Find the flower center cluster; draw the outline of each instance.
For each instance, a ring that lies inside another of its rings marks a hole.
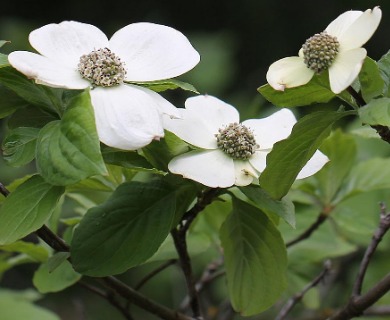
[[[241,124],[236,123],[232,123],[227,126],[219,129],[217,134],[215,134],[217,141],[217,146],[227,154],[234,159],[246,160],[252,156],[259,147],[256,142],[254,136],[253,132],[245,126]]]
[[[106,87],[118,85],[122,83],[126,75],[126,70],[124,67],[124,62],[123,64],[118,56],[117,56],[107,48],[104,48],[93,51],[86,55],[81,56],[80,61],[78,65],[78,69],[83,78],[87,79],[95,86],[101,86]]]
[[[302,47],[304,57],[304,61],[308,68],[309,68],[317,73],[319,73],[329,68],[337,55],[339,47],[339,43],[336,37],[331,36],[324,31],[309,38]]]

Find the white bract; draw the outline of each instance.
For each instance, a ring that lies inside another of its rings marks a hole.
[[[177,109],[169,102],[152,90],[125,82],[147,82],[172,78],[191,70],[201,60],[198,53],[183,34],[176,30],[166,26],[149,23],[133,23],[119,30],[109,40],[101,30],[92,25],[71,21],[65,21],[59,24],[49,24],[31,32],[29,36],[30,43],[40,54],[23,51],[12,52],[8,58],[11,65],[23,74],[41,84],[53,87],[72,89],[83,89],[91,87],[90,95],[94,111],[97,130],[100,140],[107,145],[116,148],[130,150],[138,149],[163,136],[162,114],[177,116]]]
[[[299,52],[299,56],[293,57],[287,57],[275,62],[270,66],[266,76],[268,83],[276,90],[282,91],[286,88],[290,88],[300,86],[309,82],[315,74],[328,70],[331,90],[337,94],[341,92],[351,85],[358,75],[360,71],[367,53],[365,49],[361,48],[371,37],[377,28],[381,19],[382,14],[379,7],[375,7],[373,10],[369,9],[364,12],[360,11],[348,11],[342,14],[332,22],[328,26],[323,32],[315,35],[307,40]]]
[[[212,96],[204,96],[200,95],[186,100],[185,109],[181,109],[181,118],[174,119],[164,116],[164,127],[183,140],[199,149],[182,154],[174,158],[169,162],[168,167],[171,172],[196,181],[213,188],[218,187],[244,186],[252,183],[266,167],[266,157],[276,142],[288,137],[296,121],[292,112],[287,109],[283,109],[266,118],[249,120],[239,123],[239,113],[234,107]],[[318,150],[298,175],[297,179],[301,179],[312,175],[322,168],[329,159]]]

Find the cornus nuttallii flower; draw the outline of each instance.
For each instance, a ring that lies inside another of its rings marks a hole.
[[[275,62],[270,66],[266,76],[268,82],[274,89],[282,91],[286,88],[290,88],[300,86],[309,82],[314,75],[328,70],[331,90],[337,94],[341,92],[351,85],[358,75],[360,71],[367,53],[365,49],[361,48],[371,37],[377,28],[381,19],[381,11],[378,6],[373,9],[369,9],[364,12],[358,11],[348,11],[342,14],[332,22],[328,26],[324,31],[313,36],[306,40],[299,52],[299,56],[295,57],[287,57]]]
[[[212,96],[196,96],[186,100],[185,109],[178,109],[182,112],[180,118],[174,119],[164,116],[164,127],[188,143],[198,148],[180,155],[172,159],[168,165],[169,170],[174,173],[201,183],[210,187],[230,187],[234,185],[243,186],[251,184],[266,167],[266,157],[276,142],[288,137],[296,120],[292,112],[287,109],[283,109],[266,118],[246,120],[240,123],[238,111],[232,106]],[[297,179],[301,179],[312,175],[322,168],[329,159],[318,150],[299,174]]]
[[[31,32],[29,38],[30,43],[40,54],[23,51],[12,52],[8,58],[11,65],[19,71],[40,84],[67,89],[83,89],[91,87],[90,95],[94,111],[97,130],[100,140],[109,146],[129,150],[138,149],[163,136],[162,115],[167,114],[173,116],[178,116],[177,108],[153,91],[143,87],[126,83],[127,82],[144,82],[168,79],[178,76],[192,69],[200,60],[199,54],[192,46],[184,35],[176,30],[166,26],[149,23],[133,23],[119,30],[109,40],[103,32],[94,26],[72,21],[66,21],[59,24],[49,24]]]

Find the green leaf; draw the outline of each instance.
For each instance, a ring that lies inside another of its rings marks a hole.
[[[321,199],[324,204],[330,204],[344,181],[346,176],[352,168],[355,161],[357,150],[355,139],[351,136],[343,133],[341,130],[338,130],[324,141],[321,147],[321,151],[328,156],[330,160],[316,175],[316,177],[319,182],[319,188],[321,195]]]
[[[149,171],[154,169],[152,165],[141,155],[136,151],[127,151],[119,150],[105,146],[102,150],[102,153],[105,163],[120,166],[125,168],[136,169],[142,170]]]
[[[260,313],[273,305],[284,291],[287,285],[286,280],[287,256],[284,242],[279,232],[274,225],[263,212],[247,203],[237,199],[233,199],[233,211],[222,226],[220,231],[220,235],[224,251],[225,263],[229,293],[233,308],[244,316],[248,316]]]
[[[53,186],[47,183],[39,176],[33,176],[21,185],[6,198],[0,210],[0,244],[4,245],[9,244],[39,229],[51,215],[64,191],[65,188]]]
[[[384,95],[389,97],[390,93],[390,51],[389,51],[384,55],[383,55],[379,61],[377,63],[380,72],[385,84],[383,92]]]
[[[93,111],[88,92],[84,92],[73,98],[61,121],[55,121],[51,122],[42,129],[38,137],[36,158],[38,171],[44,178],[48,182],[54,185],[67,185],[74,184],[84,179],[93,175],[103,174],[107,173],[100,150],[100,145],[96,130]]]
[[[283,91],[275,90],[268,84],[262,86],[257,89],[263,96],[266,99],[276,106],[283,107],[291,107],[304,106],[316,103],[324,103],[328,102],[336,96],[330,89],[328,77],[327,73],[324,73],[319,76],[315,76],[305,85],[292,88],[287,88]]]
[[[35,260],[39,262],[43,262],[47,260],[48,256],[48,253],[46,249],[40,245],[22,241],[16,241],[16,242],[6,245],[4,245],[0,246],[0,251],[13,252],[23,253],[29,256]]]
[[[105,203],[89,210],[75,231],[72,242],[71,249],[72,262],[76,270],[81,273],[92,276],[103,276],[121,273],[132,267],[143,263],[154,254],[170,232],[175,215],[176,201],[175,190],[168,186],[159,178],[148,183],[134,182],[128,182],[120,185]]]
[[[348,176],[345,180],[345,183],[340,193],[337,198],[337,202],[344,200],[351,196],[364,192],[383,189],[390,189],[390,170],[386,169],[390,167],[390,158],[382,159],[384,158],[374,158],[363,162],[358,163],[355,167],[353,167]]]
[[[359,80],[361,85],[361,89],[362,95],[365,101],[368,102],[372,99],[381,95],[383,91],[385,84],[378,66],[376,62],[372,59],[367,56],[359,74]]]
[[[40,129],[35,128],[21,127],[10,131],[5,138],[2,144],[3,156],[8,165],[17,167],[22,166],[30,162],[34,159],[35,155],[36,140]]]
[[[168,163],[173,157],[190,150],[189,145],[183,141],[174,134],[166,130],[164,138],[159,141],[153,141],[147,146],[142,149],[142,152],[145,157],[154,167],[167,172],[168,170]]]
[[[390,126],[390,98],[384,97],[385,98],[380,98],[372,100],[366,105],[358,110],[359,111],[359,115],[363,124],[376,125]]]
[[[10,65],[8,60],[8,56],[4,54],[1,54],[0,52],[0,68],[6,67]]]
[[[160,92],[168,90],[173,90],[179,88],[184,89],[182,90],[193,92],[199,94],[199,93],[194,86],[188,83],[174,79],[169,79],[167,80],[162,80],[146,82],[130,82],[131,84],[143,86],[156,92]]]
[[[60,318],[52,312],[41,307],[33,304],[29,302],[24,299],[19,298],[15,298],[15,296],[2,294],[0,301],[1,319],[4,320],[28,319],[29,320],[60,320]]]
[[[274,199],[280,199],[287,194],[294,181],[301,170],[319,147],[324,139],[330,134],[332,126],[336,121],[348,115],[354,114],[354,111],[346,112],[336,112],[320,111],[309,114],[298,121],[293,128],[292,132],[287,139],[277,142],[267,157],[267,165],[260,177],[260,186],[266,190]]]
[[[81,277],[81,275],[73,270],[72,266],[69,261],[65,260],[58,266],[53,270],[51,270],[50,259],[49,261],[40,265],[40,266],[34,274],[33,279],[33,283],[34,285],[40,293],[56,292],[61,291],[77,282]]]
[[[17,95],[12,91],[1,85],[0,86],[0,118],[3,118],[15,112],[17,109],[28,106],[28,103]]]
[[[295,229],[295,210],[294,205],[291,201],[286,199],[278,200],[271,198],[269,194],[264,190],[259,187],[254,185],[244,187],[240,187],[241,192],[247,196],[258,208],[267,213],[272,213],[277,215],[286,221],[290,225]]]
[[[9,119],[7,123],[9,129],[15,129],[20,127],[24,127],[43,128],[47,124],[52,121],[59,120],[58,116],[45,112],[39,108],[33,106],[29,106],[24,108],[19,108]]]
[[[36,85],[33,81],[28,79],[22,74],[10,67],[6,67],[4,68],[0,68],[0,83],[8,88],[12,90],[19,96],[28,102],[36,106],[38,106],[48,110],[53,110],[53,106],[52,102],[50,98],[47,94],[44,86]]]

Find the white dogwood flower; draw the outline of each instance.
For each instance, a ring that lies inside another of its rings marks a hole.
[[[138,149],[163,136],[162,114],[177,116],[177,109],[170,103],[154,91],[143,87],[126,83],[127,82],[145,82],[168,79],[178,76],[192,69],[200,60],[198,53],[183,34],[171,27],[149,23],[133,23],[119,30],[109,40],[103,32],[93,25],[72,21],[65,21],[58,24],[49,24],[31,32],[29,36],[30,43],[40,54],[23,51],[12,52],[8,58],[11,65],[26,76],[35,80],[38,84],[67,89],[79,89],[92,88],[90,92],[98,134],[101,141],[109,146],[121,149],[132,150]]]
[[[296,121],[292,112],[287,109],[283,109],[266,118],[249,120],[239,123],[239,113],[234,107],[212,96],[200,96],[188,98],[185,103],[185,109],[181,109],[181,117],[177,119],[172,119],[166,116],[164,118],[164,127],[188,143],[198,148],[194,150],[180,155],[174,158],[169,162],[168,167],[171,172],[196,181],[213,188],[218,187],[244,186],[252,183],[266,167],[266,157],[276,142],[288,137]],[[319,171],[329,159],[318,150],[298,175],[297,179],[305,178]]]
[[[300,86],[309,82],[315,74],[328,70],[331,90],[337,94],[341,92],[351,85],[358,75],[360,71],[367,53],[365,49],[361,48],[371,37],[377,28],[380,22],[382,13],[379,7],[375,7],[373,10],[369,9],[364,12],[360,11],[348,11],[342,14],[332,22],[328,26],[324,31],[309,38],[302,47],[299,52],[299,56],[293,57],[287,57],[275,62],[270,66],[266,76],[268,83],[276,90],[282,91],[286,88],[290,88]]]

